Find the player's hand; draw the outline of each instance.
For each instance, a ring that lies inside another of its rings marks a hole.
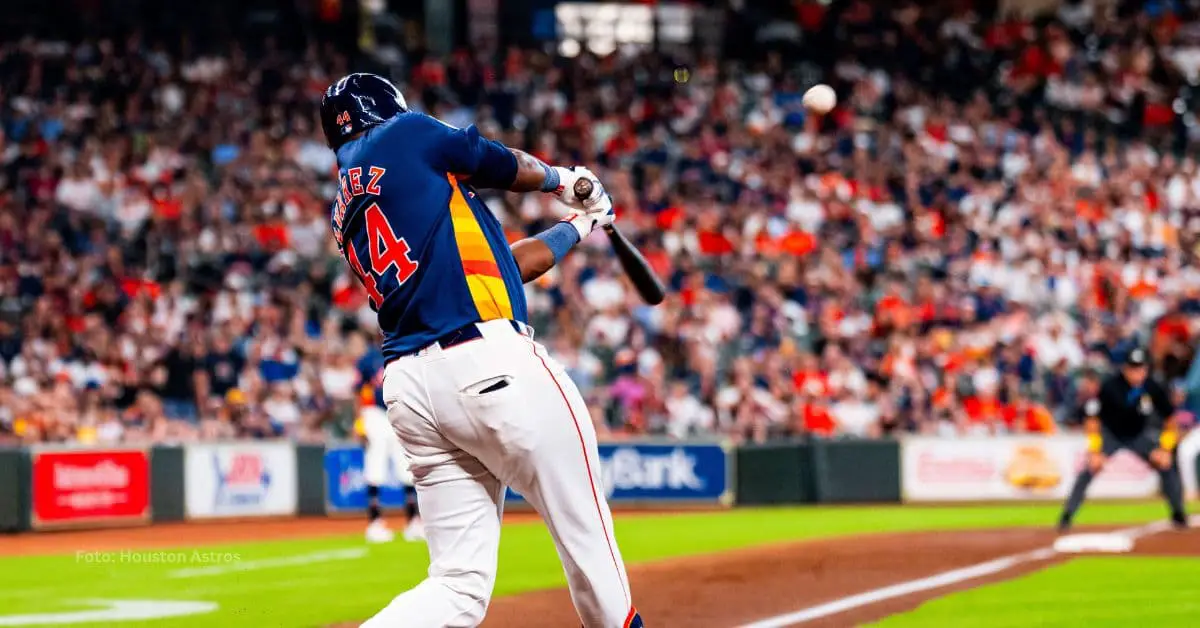
[[[587,168],[581,166],[569,167],[571,168],[559,167],[553,169],[558,173],[560,182],[556,189],[550,193],[557,197],[560,201],[575,210],[587,212],[603,211],[603,205],[607,203],[611,207],[609,195],[596,175]],[[574,192],[575,182],[585,178],[591,180],[593,184],[591,195],[584,199],[578,199]]]
[[[1157,448],[1151,452],[1149,457],[1152,464],[1160,470],[1166,470],[1170,468],[1172,463],[1172,455],[1166,450],[1161,448]]]
[[[1104,468],[1106,461],[1105,456],[1100,452],[1089,452],[1087,461],[1089,470],[1094,474],[1098,473]]]
[[[615,220],[615,213],[611,198],[606,196],[589,211],[573,210],[561,220],[570,224],[578,231],[581,241],[594,230],[612,224]]]

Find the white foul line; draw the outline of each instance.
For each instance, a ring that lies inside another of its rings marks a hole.
[[[792,613],[778,616],[747,624],[741,628],[780,628],[840,613],[851,609],[918,592],[950,585],[1000,572],[1021,563],[1050,558],[1055,552],[1051,547],[1009,556],[923,578],[881,588],[847,597]]]
[[[342,560],[351,560],[361,558],[367,555],[367,550],[363,548],[350,548],[348,549],[321,551],[284,557],[240,562],[202,567],[186,568],[173,571],[168,574],[170,578],[187,578],[220,575],[230,573],[309,564]]]
[[[1053,556],[1057,553],[1051,546],[1039,549],[1012,555],[926,577],[868,591],[790,613],[772,617],[746,624],[739,628],[782,628],[844,612],[856,608],[915,593],[943,587],[998,573],[1023,563],[1041,561]],[[1132,540],[1168,529],[1170,523],[1159,521],[1150,524],[1116,531],[1112,533],[1123,536]]]

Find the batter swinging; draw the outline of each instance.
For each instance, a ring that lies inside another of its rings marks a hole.
[[[339,164],[340,191],[333,207],[332,228],[341,251],[365,287],[384,334],[383,351],[387,361],[383,390],[389,418],[410,458],[431,558],[427,580],[399,596],[363,626],[371,628],[402,626],[437,628],[479,625],[486,612],[495,581],[505,485],[513,486],[539,511],[555,541],[582,625],[596,628],[640,627],[599,476],[596,436],[583,400],[566,373],[531,336],[522,285],[546,272],[589,232],[614,220],[611,201],[590,171],[547,166],[531,156],[480,136],[474,126],[459,130],[423,114],[410,112],[395,85],[373,74],[351,74],[327,88],[321,106],[322,128]],[[500,225],[474,193],[476,188],[550,192],[573,209],[565,219],[538,236],[508,246]],[[582,176],[593,180],[594,193],[582,202],[565,193]]]

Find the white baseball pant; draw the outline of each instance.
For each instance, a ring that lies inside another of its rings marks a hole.
[[[362,407],[361,414],[366,440],[364,451],[363,478],[366,484],[373,486],[388,486],[396,483],[412,487],[413,481],[407,456],[389,420],[385,410],[376,406]]]
[[[541,514],[556,545],[580,619],[586,628],[622,628],[635,619],[627,576],[614,536],[611,514],[600,481],[596,435],[584,401],[563,368],[548,355],[544,347],[516,331],[509,320],[480,323],[481,338],[443,349],[435,344],[387,365],[383,390],[389,417],[408,453],[421,506],[431,561],[426,580],[399,596],[366,623],[363,628],[447,628],[479,626],[485,615],[495,583],[505,485],[513,486]]]

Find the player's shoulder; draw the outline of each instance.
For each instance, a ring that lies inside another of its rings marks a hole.
[[[374,129],[373,138],[392,148],[402,147],[420,152],[422,148],[440,146],[459,129],[425,113],[410,111],[396,116]]]
[[[412,133],[454,131],[458,128],[439,119],[422,112],[414,111],[407,111],[392,118],[378,128],[391,132]]]

